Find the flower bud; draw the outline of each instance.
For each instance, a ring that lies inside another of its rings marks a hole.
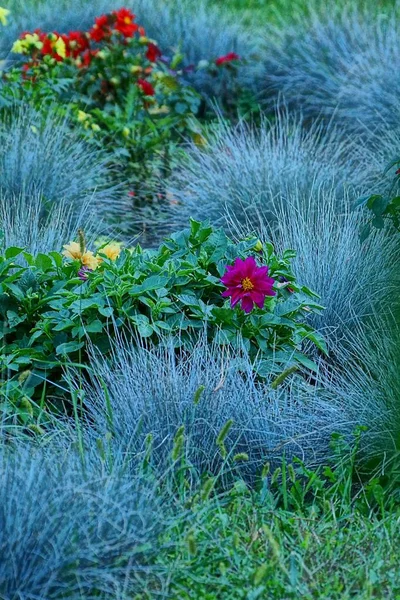
[[[257,252],[261,252],[263,250],[263,246],[261,241],[259,240],[257,240],[256,245],[255,243],[254,250]]]

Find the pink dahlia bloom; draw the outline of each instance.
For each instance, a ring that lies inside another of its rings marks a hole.
[[[241,300],[241,307],[246,313],[250,313],[256,303],[258,307],[263,308],[266,296],[273,296],[277,294],[273,289],[274,280],[268,277],[268,266],[257,267],[254,257],[249,257],[244,260],[237,258],[233,266],[227,266],[227,271],[221,279],[221,282],[228,288],[222,294],[223,297],[231,297],[231,306],[233,308]]]

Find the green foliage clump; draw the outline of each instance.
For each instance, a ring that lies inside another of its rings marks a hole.
[[[177,144],[187,136],[201,140],[201,128],[195,118],[200,106],[201,98],[195,90],[184,83],[183,55],[177,51],[174,55],[164,56],[154,40],[147,38],[143,29],[134,22],[134,14],[123,9],[100,17],[90,31],[81,31],[65,34],[37,32],[23,34],[13,47],[16,58],[12,67],[4,73],[1,94],[3,106],[14,106],[17,99],[23,104],[29,103],[36,107],[55,106],[61,115],[68,115],[73,126],[98,149],[107,148],[109,164],[125,194],[123,230],[132,228],[137,219],[135,209],[146,207],[148,213],[153,204],[165,199],[165,191],[161,183],[169,173],[173,163]],[[105,21],[103,28],[96,23],[101,19]],[[133,209],[133,216],[127,209]]]
[[[371,228],[374,227],[381,230],[388,223],[398,232],[400,232],[400,194],[399,190],[400,170],[400,159],[396,158],[395,160],[391,161],[385,170],[385,175],[389,173],[396,166],[395,174],[392,177],[391,185],[385,194],[373,194],[360,199],[359,204],[364,205],[369,209],[371,216],[367,223],[363,227],[361,235],[364,240],[371,232]]]
[[[303,352],[304,342],[311,342],[324,352],[325,346],[323,338],[306,323],[307,314],[321,309],[313,292],[296,282],[290,268],[290,261],[294,254],[290,249],[278,258],[271,243],[265,243],[261,249],[255,237],[234,244],[221,229],[214,229],[207,224],[192,221],[190,227],[167,238],[157,250],[144,250],[138,245],[132,250],[123,250],[116,260],[109,259],[99,251],[101,263],[94,271],[82,270],[81,260],[66,260],[57,252],[33,256],[17,248],[9,248],[0,259],[0,313],[3,323],[1,342],[2,375],[11,375],[4,385],[2,395],[10,398],[12,390],[20,400],[22,386],[24,398],[40,398],[44,382],[60,383],[62,365],[71,362],[87,363],[87,345],[90,340],[105,355],[112,349],[111,339],[118,335],[128,336],[139,343],[156,344],[167,337],[175,346],[178,352],[190,349],[200,336],[206,334],[209,341],[219,345],[233,347],[248,353],[259,376],[276,375],[293,366],[314,369],[315,365]],[[270,277],[275,280],[276,296],[266,298],[264,307],[255,309],[248,316],[239,308],[232,309],[221,295],[225,288],[220,280],[226,269],[237,257],[244,258],[250,255],[256,256],[261,264],[268,264]]]

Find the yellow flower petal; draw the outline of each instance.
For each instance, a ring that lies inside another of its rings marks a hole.
[[[71,242],[68,244],[63,246],[64,250],[62,253],[64,256],[73,260],[78,260],[82,258],[82,252],[81,254],[80,244],[76,242]]]
[[[24,54],[26,50],[25,43],[24,45],[24,40],[20,40],[20,39],[15,41],[11,49],[12,54],[13,53]]]
[[[10,13],[11,12],[7,9],[0,7],[0,23],[4,26],[8,25],[7,24],[7,17]]]
[[[90,270],[95,270],[99,264],[99,262],[98,258],[94,256],[93,252],[89,251],[86,251],[81,257],[81,261],[82,265],[87,266]]]
[[[54,48],[57,54],[63,58],[66,58],[66,45],[64,41],[60,36],[55,43],[54,46]]]
[[[90,115],[81,110],[78,110],[78,113],[77,118],[79,122],[83,122],[91,117],[90,116]]]
[[[116,243],[110,243],[99,250],[99,253],[105,256],[110,260],[116,260],[120,254],[121,250],[120,246]]]

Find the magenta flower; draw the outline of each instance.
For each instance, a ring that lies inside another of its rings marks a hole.
[[[254,258],[252,256],[242,260],[237,257],[233,266],[227,266],[227,271],[221,279],[221,282],[228,288],[222,294],[223,297],[231,297],[231,306],[233,308],[241,300],[241,307],[246,313],[250,313],[256,303],[258,307],[263,308],[266,296],[273,296],[277,294],[273,289],[274,279],[268,277],[268,266],[258,267]]]

